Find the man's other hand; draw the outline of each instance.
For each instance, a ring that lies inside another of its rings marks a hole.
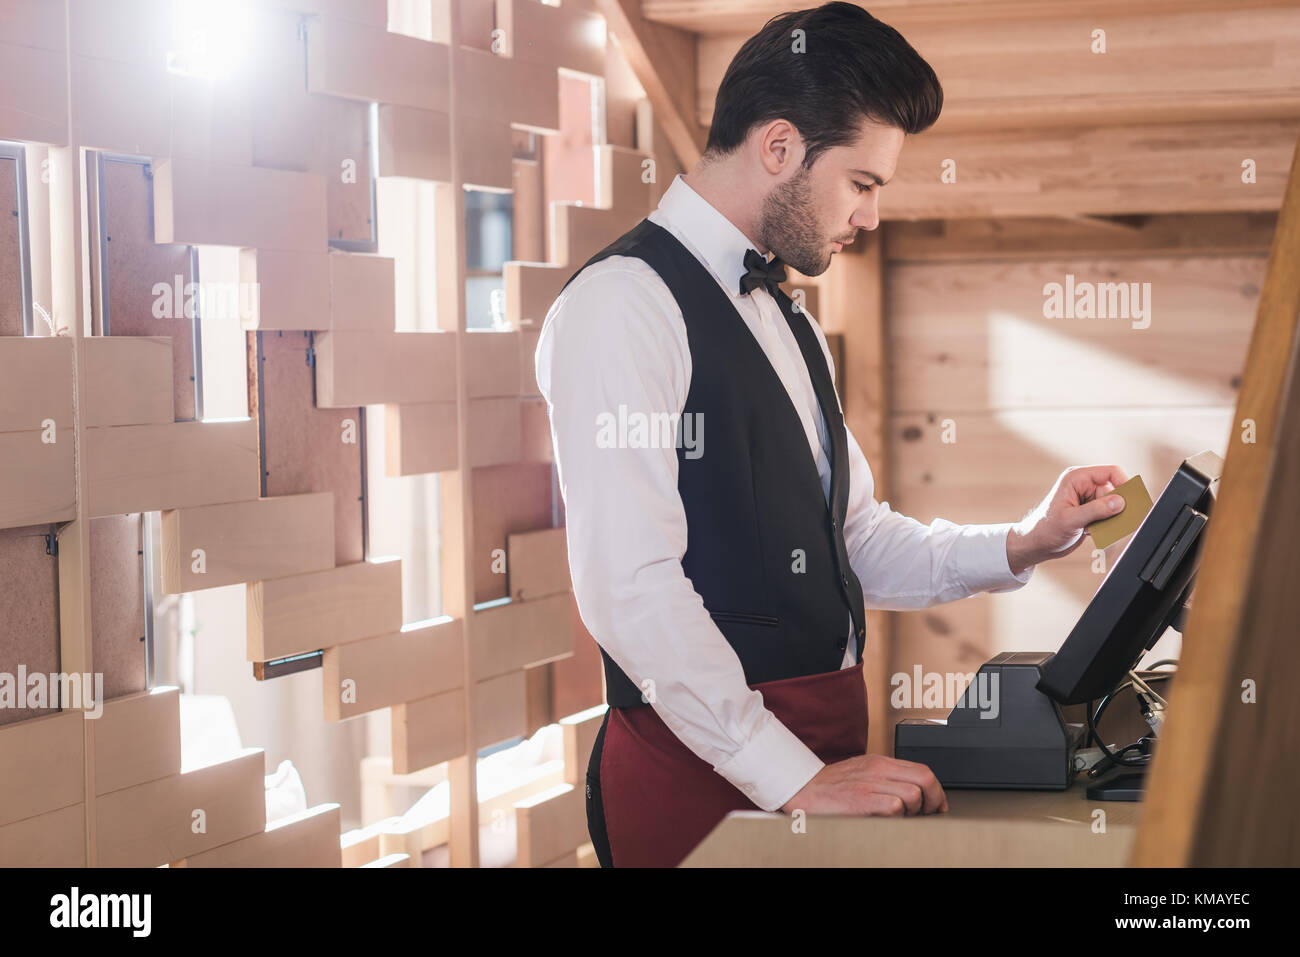
[[[1013,574],[1019,575],[1027,568],[1046,560],[1065,557],[1083,543],[1085,526],[1122,511],[1125,502],[1121,496],[1107,494],[1127,480],[1127,476],[1115,465],[1071,467],[1061,473],[1052,489],[1038,506],[1013,528],[1007,538],[1008,563]]]
[[[850,758],[824,767],[781,808],[788,814],[800,809],[809,814],[897,816],[947,812],[948,806],[942,787],[931,770],[926,765],[875,754]]]

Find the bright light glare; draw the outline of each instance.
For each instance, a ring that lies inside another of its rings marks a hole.
[[[249,6],[247,0],[173,0],[171,37],[167,57],[167,67],[170,72],[213,80],[218,80],[230,76],[247,56],[251,33]]]

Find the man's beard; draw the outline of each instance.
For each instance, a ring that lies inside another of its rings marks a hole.
[[[768,192],[761,205],[756,224],[759,240],[786,264],[806,276],[818,276],[830,266],[831,252],[821,244],[818,223],[809,185],[810,169],[802,166],[791,179]]]

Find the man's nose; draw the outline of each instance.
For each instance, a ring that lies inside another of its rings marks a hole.
[[[865,207],[858,207],[850,221],[850,225],[856,228],[869,231],[877,229],[879,225],[879,219],[877,201],[873,190]]]

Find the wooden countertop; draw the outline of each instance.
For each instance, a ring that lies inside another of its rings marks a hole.
[[[948,790],[949,813],[905,818],[834,816],[807,816],[804,833],[795,832],[791,816],[758,812],[733,812],[718,825],[684,861],[682,867],[763,866],[817,867],[1058,866],[1125,866],[1129,859],[1142,803],[1090,801],[1085,797],[1086,779],[1079,779],[1066,791]]]

